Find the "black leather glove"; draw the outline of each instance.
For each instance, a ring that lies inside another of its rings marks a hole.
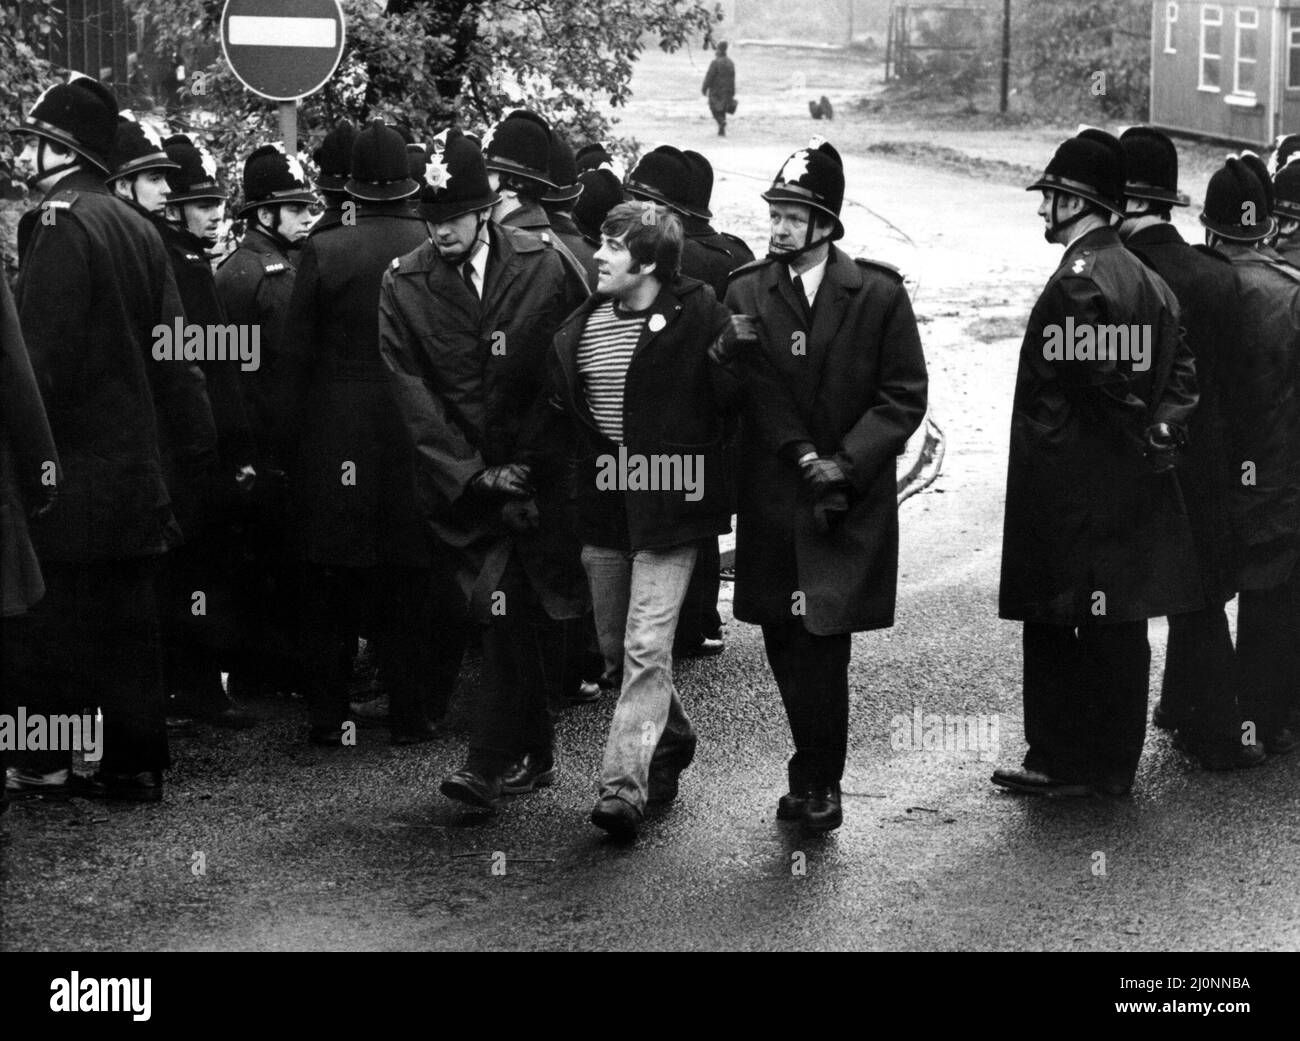
[[[1144,454],[1154,473],[1162,473],[1173,469],[1181,463],[1185,439],[1180,431],[1165,423],[1156,423],[1147,428],[1144,438]]]
[[[540,516],[535,500],[530,498],[524,501],[514,501],[508,502],[502,507],[501,518],[506,527],[513,532],[520,533],[536,530],[540,524]]]
[[[472,478],[471,485],[476,492],[483,495],[501,498],[528,499],[534,497],[535,491],[531,484],[531,472],[525,464],[510,463],[486,468]]]
[[[847,488],[849,483],[840,466],[832,459],[825,457],[816,457],[800,464],[800,469],[806,486],[814,498],[821,498],[833,490]]]
[[[818,498],[813,505],[814,527],[819,534],[828,534],[838,528],[843,522],[849,510],[847,494],[842,489],[835,489]]]

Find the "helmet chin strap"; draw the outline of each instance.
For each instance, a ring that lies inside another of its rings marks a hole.
[[[833,241],[834,230],[813,242],[812,238],[816,224],[811,209],[804,244],[796,249],[782,252],[772,248],[770,243],[767,259],[788,265],[801,256],[825,244]]]
[[[259,228],[285,250],[300,249],[301,242],[291,242],[278,230],[282,220],[282,210],[280,205],[275,205],[275,219],[269,228],[261,223],[259,218],[257,222]]]
[[[1058,215],[1058,209],[1061,199],[1061,193],[1054,191],[1050,212],[1052,222],[1044,232],[1045,239],[1050,243],[1055,241],[1058,234],[1073,225],[1091,212],[1090,207],[1085,203],[1074,216],[1061,220]]]
[[[49,143],[44,138],[40,138],[36,159],[36,172],[26,180],[27,186],[36,191],[38,185],[47,178],[79,167],[83,162],[82,157],[74,152],[68,161],[49,167],[45,167],[45,157]]]

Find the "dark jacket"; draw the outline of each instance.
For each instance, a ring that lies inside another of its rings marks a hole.
[[[1239,537],[1245,545],[1239,584],[1241,590],[1271,589],[1286,581],[1300,560],[1300,271],[1274,262],[1251,248],[1225,243],[1220,247],[1233,264],[1239,282],[1240,310],[1232,344],[1224,359],[1223,387],[1229,430],[1230,505]]]
[[[711,61],[702,85],[702,93],[708,96],[710,108],[716,111],[725,110],[735,96],[735,65],[728,56],[719,56]]]
[[[23,614],[44,596],[44,583],[28,530],[27,511],[45,506],[55,497],[59,478],[56,448],[21,332],[14,301],[6,281],[0,277],[0,464],[0,613],[5,617]]]
[[[258,454],[258,483],[264,485],[271,475],[268,471],[285,469],[283,457],[290,454],[292,433],[288,420],[293,381],[283,362],[281,345],[300,249],[286,248],[259,227],[250,225],[239,245],[219,266],[216,273],[217,289],[229,323],[259,328],[260,360],[257,370],[240,372],[241,387]]]
[[[1069,247],[1033,308],[1023,342],[1013,405],[1001,573],[1000,614],[1003,618],[1069,626],[1125,622],[1198,610],[1204,602],[1188,520],[1174,472],[1155,473],[1144,457],[1145,430],[1160,421],[1185,431],[1197,401],[1192,356],[1180,332],[1178,302],[1165,282],[1122,246],[1113,228],[1100,228],[1083,235]],[[1151,329],[1145,370],[1125,360],[1050,360],[1044,355],[1048,332],[1105,325]]]
[[[559,328],[548,359],[551,415],[563,415],[563,426],[576,431],[570,491],[577,535],[584,544],[631,550],[664,548],[729,531],[733,507],[732,483],[726,451],[727,413],[739,402],[739,374],[709,359],[708,347],[729,326],[729,314],[706,285],[691,278],[663,285],[647,317],[626,375],[623,404],[624,459],[675,457],[698,482],[688,500],[682,487],[631,490],[609,489],[609,476],[620,459],[619,446],[600,432],[591,415],[576,360],[589,315],[610,298],[595,293]],[[546,436],[551,445],[563,445],[568,439],[553,430]]]
[[[889,627],[894,619],[898,548],[896,458],[925,416],[928,378],[915,318],[901,276],[889,267],[851,258],[833,245],[809,326],[785,264],[761,260],[735,274],[725,302],[732,312],[757,317],[761,343],[747,352],[748,392],[742,420],[736,565],[735,616],[744,622],[780,624],[802,614],[808,632],[827,635]],[[836,529],[820,534],[796,460],[803,443],[838,462],[850,483],[848,516]]]
[[[1222,401],[1223,357],[1232,347],[1238,325],[1236,277],[1226,257],[1205,247],[1188,246],[1173,225],[1166,222],[1137,231],[1124,244],[1165,280],[1179,301],[1183,333],[1194,360],[1199,401],[1188,425],[1188,447],[1178,473],[1191,526],[1207,600],[1217,606],[1236,594],[1236,575],[1239,553],[1228,508],[1229,486],[1234,477],[1228,466],[1227,429]]]
[[[680,214],[686,238],[682,261],[682,271],[685,275],[703,280],[712,287],[719,299],[724,299],[731,273],[756,259],[744,241],[735,236],[718,232],[704,219]]]
[[[88,561],[127,558],[159,554],[178,538],[165,485],[153,386],[167,393],[191,383],[193,374],[183,362],[157,362],[152,357],[156,326],[170,323],[182,309],[166,251],[155,227],[135,210],[110,196],[97,174],[78,169],[61,181],[45,203],[53,219],[34,223],[15,292],[20,321],[65,474],[53,509],[31,527],[41,560]]]
[[[594,256],[600,242],[590,242],[582,233],[570,215],[551,211],[550,218],[553,229],[582,268],[589,287],[594,291],[597,281],[597,273]]]
[[[415,454],[417,507],[436,538],[454,554],[460,583],[478,617],[486,619],[491,597],[512,550],[517,551],[533,585],[552,617],[572,617],[580,611],[585,594],[577,547],[564,519],[562,495],[539,495],[540,528],[518,535],[502,522],[501,504],[479,495],[469,484],[484,467],[516,461],[522,424],[544,388],[546,351],[561,322],[586,296],[580,271],[571,261],[540,236],[491,223],[489,259],[482,301],[476,299],[455,268],[441,260],[430,241],[395,261],[383,277],[379,307],[379,348],[389,369],[397,410]]]
[[[516,228],[532,232],[554,247],[558,251],[566,254],[580,272],[585,284],[587,277],[586,269],[564,239],[553,225],[551,216],[540,204],[520,197],[522,205],[505,216],[500,222],[502,226]]]
[[[429,564],[428,537],[415,503],[414,455],[393,400],[389,370],[380,356],[378,307],[381,283],[394,258],[415,250],[428,239],[426,225],[403,201],[392,205],[357,203],[354,224],[339,224],[311,236],[301,255],[283,343],[285,361],[297,372],[294,399],[297,454],[294,460],[295,522],[303,558],[316,563],[367,568],[381,562],[417,566]]]

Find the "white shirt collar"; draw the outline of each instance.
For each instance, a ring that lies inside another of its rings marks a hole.
[[[824,277],[829,256],[813,267],[801,273],[796,271],[792,264],[788,269],[792,280],[797,277],[801,278],[807,300],[811,307],[819,287]]]

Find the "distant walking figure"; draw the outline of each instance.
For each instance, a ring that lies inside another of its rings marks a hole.
[[[727,115],[735,110],[735,68],[733,62],[727,55],[727,44],[724,40],[716,45],[716,56],[708,68],[702,87],[702,93],[707,96],[711,113],[718,125],[718,136],[725,136]]]

